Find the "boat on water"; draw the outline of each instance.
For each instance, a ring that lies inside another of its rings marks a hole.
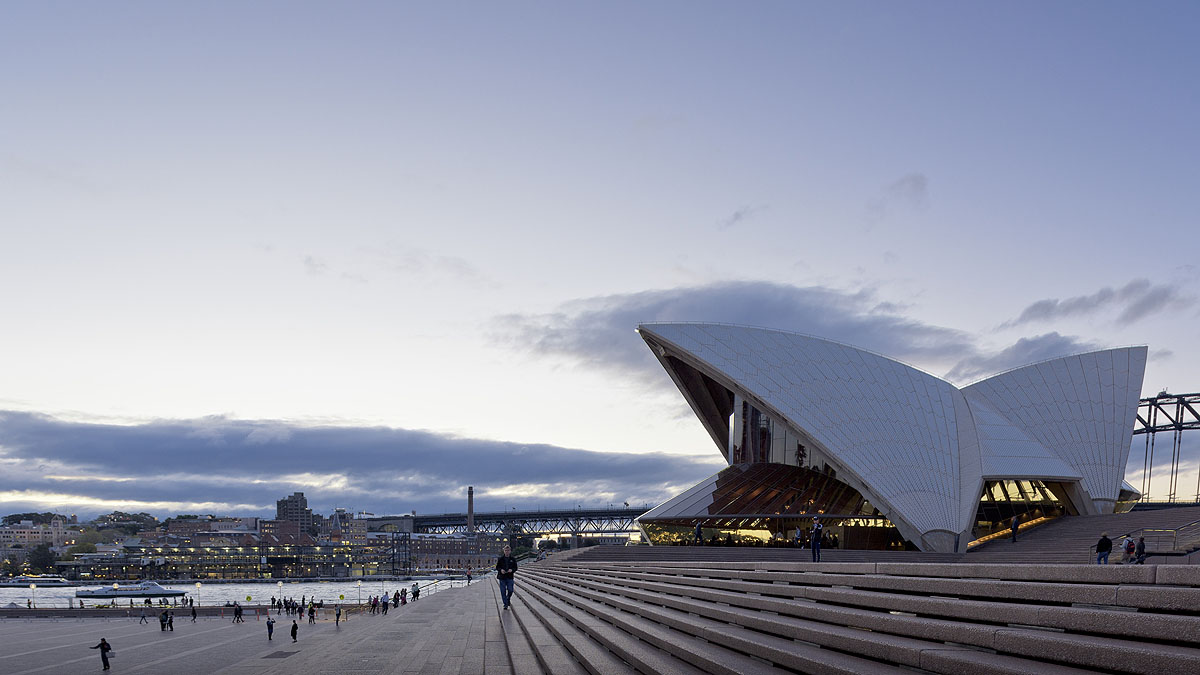
[[[152,581],[144,581],[132,584],[112,584],[111,586],[94,589],[76,591],[76,597],[83,598],[94,598],[177,597],[185,595],[186,591],[180,591],[167,589]]]
[[[23,575],[10,578],[6,578],[0,579],[0,587],[21,587],[28,588],[31,584],[35,584],[40,587],[52,587],[73,586],[78,585],[60,576],[52,575]]]

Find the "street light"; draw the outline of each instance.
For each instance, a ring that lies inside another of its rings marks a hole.
[[[200,604],[200,596],[201,586],[202,586],[201,582],[196,582],[195,585],[197,596],[196,598],[197,604]]]
[[[278,594],[279,592],[278,603],[279,611],[276,613],[281,614],[282,612],[282,608],[283,604],[282,599],[282,595],[283,581],[277,582]]]
[[[36,608],[36,590],[37,586],[36,583],[31,583],[29,586],[32,595],[31,600],[31,605]]]
[[[361,607],[361,593],[362,581],[360,578],[356,583],[358,594],[358,603]]]

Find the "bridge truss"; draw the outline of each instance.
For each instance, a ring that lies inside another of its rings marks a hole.
[[[1166,501],[1175,503],[1179,487],[1178,483],[1182,449],[1182,435],[1184,431],[1200,429],[1200,393],[1182,394],[1169,394],[1164,391],[1153,397],[1140,399],[1134,435],[1146,435],[1141,493],[1143,501],[1150,501],[1150,490],[1157,433],[1170,433],[1172,458]],[[1198,472],[1195,500],[1200,503],[1200,472]]]
[[[648,509],[638,508],[615,508],[611,509],[582,509],[557,511],[478,513],[474,516],[475,532],[513,536],[582,535],[608,535],[629,534],[639,532],[634,520]],[[445,514],[436,516],[418,516],[414,518],[413,527],[416,532],[439,534],[466,534],[468,530],[466,514]]]

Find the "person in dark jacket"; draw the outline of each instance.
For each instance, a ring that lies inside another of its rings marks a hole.
[[[100,643],[97,645],[90,648],[93,649],[99,649],[104,671],[110,669],[109,657],[109,653],[112,649],[111,645],[107,642],[105,638],[101,638]]]
[[[1096,546],[1097,556],[1097,565],[1107,565],[1108,559],[1112,549],[1112,542],[1105,531],[1102,535]]]
[[[514,588],[515,581],[514,576],[517,569],[517,564],[515,559],[511,555],[511,547],[506,544],[503,548],[502,555],[497,558],[496,568],[498,581],[500,588],[503,607],[506,610],[510,608],[510,601]]]
[[[296,620],[293,620],[292,626],[290,631],[293,642],[297,642],[298,630],[298,626]]]
[[[1146,553],[1144,537],[1139,537],[1136,545],[1135,554],[1135,560],[1136,564],[1145,564]]]

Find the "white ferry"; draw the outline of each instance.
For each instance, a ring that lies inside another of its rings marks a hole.
[[[185,595],[186,591],[169,590],[152,581],[143,581],[133,584],[114,584],[96,589],[76,591],[76,597],[83,598],[109,598],[158,597],[177,597]]]
[[[0,579],[0,587],[19,587],[28,588],[31,584],[35,584],[39,587],[52,587],[73,586],[78,585],[60,576],[50,575],[23,575],[15,577]]]

